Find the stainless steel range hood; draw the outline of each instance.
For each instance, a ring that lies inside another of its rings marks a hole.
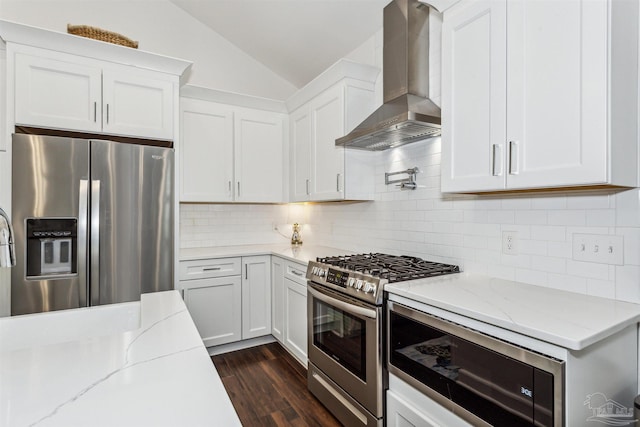
[[[430,6],[415,0],[395,0],[383,9],[383,89],[384,103],[349,134],[336,140],[336,146],[374,151],[379,151],[431,137],[439,136],[441,132],[441,117],[440,108],[429,99],[429,22]]]

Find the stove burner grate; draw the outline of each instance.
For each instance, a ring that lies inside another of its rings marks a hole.
[[[391,255],[378,253],[370,253],[366,254],[362,254],[342,256],[318,257],[317,261],[321,263],[346,269],[388,280],[389,283],[419,279],[452,273],[456,273],[460,271],[458,266],[428,261],[416,257]]]

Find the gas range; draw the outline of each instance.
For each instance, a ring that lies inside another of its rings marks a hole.
[[[315,261],[310,262],[307,271],[307,279],[354,298],[376,305],[381,305],[383,300],[383,289],[385,284],[401,282],[460,272],[459,266],[427,261],[416,257],[392,255],[379,253],[363,254],[325,257],[320,257]]]

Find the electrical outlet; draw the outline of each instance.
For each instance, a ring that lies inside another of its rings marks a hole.
[[[518,233],[515,231],[503,231],[502,238],[502,253],[510,255],[514,255],[518,253]]]
[[[572,252],[574,260],[615,265],[623,265],[623,246],[624,248],[623,236],[612,235],[582,234],[574,233],[572,243]]]

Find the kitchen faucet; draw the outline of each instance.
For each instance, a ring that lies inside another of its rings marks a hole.
[[[12,267],[16,265],[15,250],[13,236],[13,230],[8,216],[2,208],[0,208],[0,267]]]

